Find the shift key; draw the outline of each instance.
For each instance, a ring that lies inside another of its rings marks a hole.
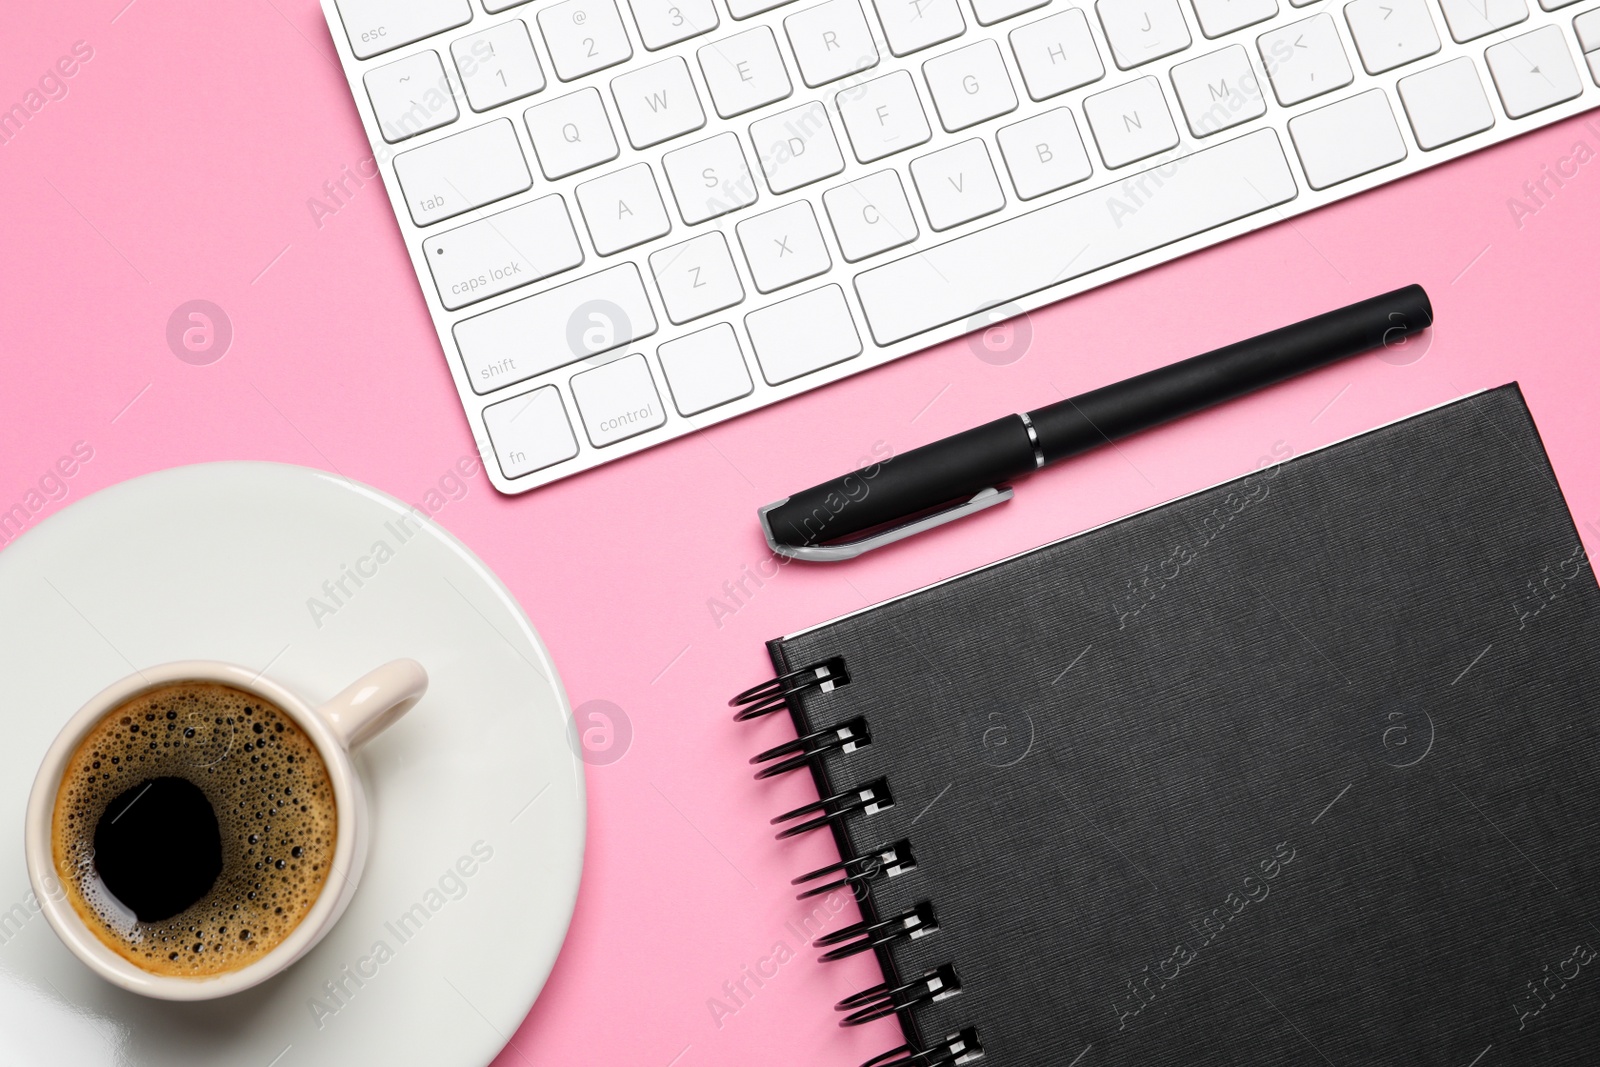
[[[452,331],[473,390],[485,394],[548,371],[615,348],[654,333],[658,327],[637,267],[628,262],[457,322]]]
[[[553,194],[439,234],[424,241],[423,250],[444,307],[453,310],[578,266],[584,258],[562,197]]]
[[[462,133],[451,135],[395,156],[394,168],[415,225],[426,226],[529,189],[531,177],[511,120],[502,118]]]

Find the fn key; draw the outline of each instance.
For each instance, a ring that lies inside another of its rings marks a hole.
[[[579,450],[559,390],[553,386],[545,386],[484,408],[483,416],[493,450],[505,477],[511,480],[575,456]]]

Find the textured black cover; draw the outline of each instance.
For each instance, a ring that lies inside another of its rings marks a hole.
[[[1600,796],[1594,708],[1600,696],[1600,591],[1518,388],[1485,392],[769,645],[779,671],[842,655],[850,684],[790,702],[800,730],[866,716],[873,741],[855,753],[826,757],[817,774],[823,790],[886,776],[896,804],[880,814],[849,816],[837,836],[850,852],[909,837],[919,866],[874,886],[866,907],[887,916],[931,900],[941,928],[879,956],[895,980],[953,962],[962,992],[901,1019],[914,1042],[977,1026],[989,1065],[1480,1066],[1600,1064],[1600,911],[1594,887]]]

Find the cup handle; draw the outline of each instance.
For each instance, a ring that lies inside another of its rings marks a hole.
[[[408,657],[387,663],[362,676],[317,709],[317,713],[328,723],[345,748],[352,751],[365,743],[399,719],[421,699],[428,687],[428,677],[422,665]]]

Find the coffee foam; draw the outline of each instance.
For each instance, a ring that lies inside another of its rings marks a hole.
[[[53,813],[52,838],[54,865],[76,912],[103,943],[140,968],[153,974],[200,977],[239,970],[270,952],[304,919],[328,879],[337,833],[335,798],[326,767],[311,738],[279,708],[255,695],[215,683],[195,681],[171,684],[135,698],[107,714],[76,749],[62,776]],[[147,780],[168,775],[186,779],[202,789],[216,816],[222,840],[222,870],[207,896],[174,917],[156,922],[140,922],[107,891],[94,866],[94,830],[113,799]]]

